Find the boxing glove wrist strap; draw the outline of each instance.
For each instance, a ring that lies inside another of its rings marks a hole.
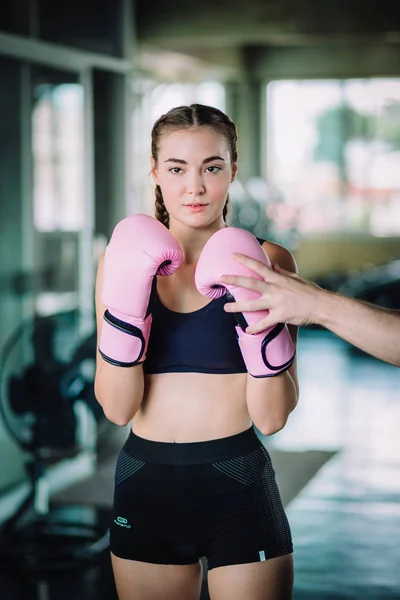
[[[295,347],[289,332],[286,326],[282,324],[278,324],[270,330],[261,332],[257,334],[247,334],[240,327],[236,327],[240,349],[249,374],[257,378],[273,377],[287,370],[293,363],[295,356]]]
[[[139,364],[145,360],[152,319],[150,314],[144,319],[132,319],[128,322],[114,315],[109,310],[105,310],[102,331],[99,346],[99,352],[105,361],[116,366],[125,367],[130,367]]]

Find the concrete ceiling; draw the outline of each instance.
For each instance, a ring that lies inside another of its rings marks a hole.
[[[174,79],[177,75],[193,79],[204,69],[229,78],[249,68],[253,47],[259,57],[263,49],[314,46],[324,45],[363,44],[400,45],[400,0],[198,0],[136,0],[136,25],[142,66],[163,73],[168,78],[169,71]],[[167,60],[161,58],[164,51],[169,53]]]

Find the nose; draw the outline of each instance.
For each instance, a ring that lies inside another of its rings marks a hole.
[[[197,172],[196,174],[192,174],[188,182],[187,189],[188,194],[192,196],[200,196],[205,193],[205,188],[203,178]]]

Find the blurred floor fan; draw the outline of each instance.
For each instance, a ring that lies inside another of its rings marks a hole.
[[[78,567],[82,560],[90,560],[108,546],[108,530],[101,522],[100,510],[87,505],[59,505],[51,503],[49,485],[49,467],[71,464],[78,458],[84,456],[95,465],[98,427],[104,413],[94,397],[94,383],[96,340],[94,331],[83,340],[79,333],[81,314],[76,310],[45,317],[37,317],[21,325],[7,341],[0,355],[0,414],[3,425],[24,454],[26,471],[30,482],[29,492],[15,512],[0,527],[0,558],[2,566],[20,569],[45,570]]]

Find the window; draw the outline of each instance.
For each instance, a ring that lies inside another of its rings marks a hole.
[[[80,84],[58,84],[60,85],[44,84],[35,87],[35,93],[32,120],[33,180],[34,222],[37,231],[77,231],[82,227],[84,216],[84,197],[83,122],[83,92]]]
[[[39,68],[33,71],[32,141],[33,191],[33,215],[35,232],[35,260],[38,273],[35,292],[35,301],[36,311],[40,314],[48,314],[76,306],[78,299],[79,234],[84,224],[85,213],[84,158],[84,130],[83,91],[81,84],[61,81],[75,76],[59,72],[49,71]]]
[[[366,232],[378,236],[397,235],[400,231],[400,79],[368,79],[370,80],[283,81],[270,83],[267,88],[268,182],[278,193],[282,210],[276,205],[271,207],[271,216],[277,228],[294,227],[301,233],[314,233],[343,231]]]

